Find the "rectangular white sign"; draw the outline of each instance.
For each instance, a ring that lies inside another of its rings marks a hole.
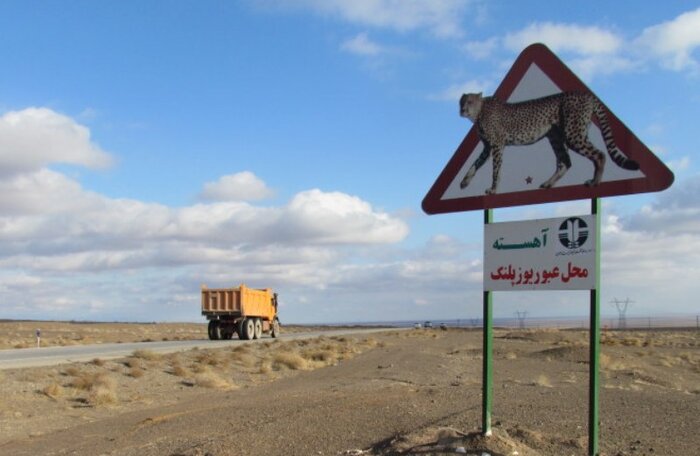
[[[595,215],[578,216],[514,222],[493,223],[485,225],[484,236],[484,290],[491,291],[541,290],[587,290],[595,288],[596,262],[596,244]]]

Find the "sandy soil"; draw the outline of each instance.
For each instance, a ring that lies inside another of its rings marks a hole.
[[[52,454],[169,455],[414,455],[475,454],[535,456],[587,455],[587,333],[579,331],[497,331],[495,343],[494,435],[487,439],[479,435],[481,407],[481,332],[460,330],[413,330],[362,337],[326,337],[311,341],[273,342],[211,350],[200,350],[161,356],[142,350],[123,360],[103,361],[54,367],[2,371],[2,398],[0,402],[0,454],[27,455]],[[700,447],[700,333],[692,331],[612,332],[602,336],[601,451],[606,456],[695,455]]]

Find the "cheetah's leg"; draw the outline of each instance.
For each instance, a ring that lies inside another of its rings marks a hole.
[[[488,158],[491,152],[491,148],[490,145],[484,142],[484,149],[476,160],[471,166],[463,179],[460,184],[460,188],[463,189],[467,187],[479,168],[481,168]]]
[[[603,173],[605,165],[605,155],[600,151],[599,151],[586,137],[579,141],[573,141],[569,140],[568,144],[571,149],[590,160],[594,166],[594,173],[592,179],[585,181],[585,185],[590,187],[598,185],[600,183]]]
[[[571,161],[564,139],[564,133],[557,127],[553,127],[547,135],[547,137],[554,152],[556,159],[556,168],[554,174],[546,181],[541,184],[539,188],[550,188],[571,168]]]
[[[492,146],[493,171],[492,176],[492,187],[488,189],[484,192],[488,195],[495,194],[500,180],[500,170],[502,163],[502,154],[504,147],[502,146]]]

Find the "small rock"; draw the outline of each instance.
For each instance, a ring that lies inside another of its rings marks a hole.
[[[467,453],[465,448],[463,447],[458,447],[455,449],[455,453],[460,454],[465,454]]]

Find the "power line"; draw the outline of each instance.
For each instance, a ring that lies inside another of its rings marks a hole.
[[[618,329],[626,329],[627,327],[626,319],[626,315],[629,304],[634,302],[627,298],[623,301],[615,298],[610,302],[614,304],[617,309],[618,313]]]

